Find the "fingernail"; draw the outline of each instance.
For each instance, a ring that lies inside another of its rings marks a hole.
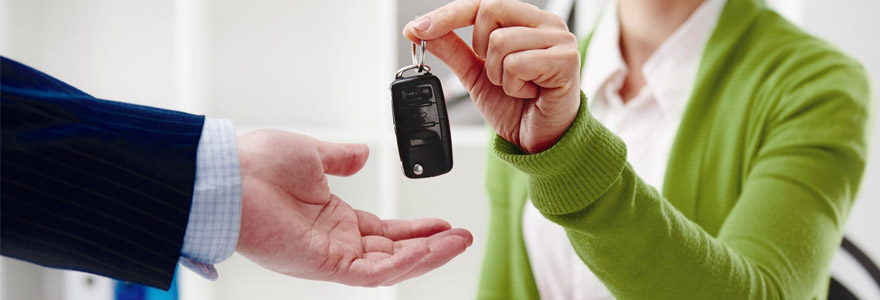
[[[426,31],[431,25],[431,21],[427,16],[423,16],[414,22],[414,27],[419,30],[422,31]]]

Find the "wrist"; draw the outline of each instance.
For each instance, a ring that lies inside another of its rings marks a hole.
[[[564,97],[567,99],[571,99],[564,102],[565,107],[561,108],[557,116],[550,116],[548,124],[536,126],[542,128],[546,128],[545,133],[530,141],[525,138],[519,139],[526,142],[520,143],[514,142],[524,151],[530,154],[534,154],[542,152],[553,147],[569,130],[577,117],[581,107],[580,91],[576,90],[571,96]],[[520,131],[521,133],[528,131]]]
[[[251,206],[251,202],[249,188],[252,183],[253,179],[251,175],[250,169],[253,165],[253,154],[250,150],[249,145],[253,142],[239,136],[237,142],[239,157],[239,165],[241,176],[242,193],[241,202],[241,215],[238,238],[236,243],[235,252],[247,252],[248,247],[249,219]]]
[[[584,96],[575,120],[569,129],[557,143],[550,148],[540,153],[534,154],[523,153],[514,145],[499,138],[494,142],[495,153],[502,159],[529,176],[530,194],[533,203],[543,214],[560,215],[580,210],[590,204],[613,184],[626,164],[626,147],[622,141],[591,116],[586,106],[586,100]]]

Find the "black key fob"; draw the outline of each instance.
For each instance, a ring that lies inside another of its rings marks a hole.
[[[453,162],[450,131],[445,102],[440,80],[429,72],[409,77],[403,77],[402,73],[406,68],[397,74],[396,78],[391,85],[393,117],[400,159],[402,163],[404,174],[410,178],[423,178],[437,176],[449,172],[452,168]]]

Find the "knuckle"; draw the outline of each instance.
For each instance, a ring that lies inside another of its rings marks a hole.
[[[493,11],[499,8],[503,5],[503,0],[483,0],[480,7],[489,11]]]
[[[486,75],[489,81],[490,82],[494,85],[500,85],[503,83],[502,80],[502,76],[503,76],[502,72],[495,71],[491,71],[487,69]]]
[[[492,21],[493,17],[494,9],[484,1],[481,5],[477,13],[475,23],[487,23]]]
[[[518,55],[508,55],[503,62],[503,68],[506,73],[508,72],[512,75],[519,73],[522,69],[524,64],[523,59]]]
[[[579,60],[580,53],[579,52],[576,48],[570,48],[562,51],[561,55],[563,59],[567,62],[571,62],[572,60],[577,61]]]
[[[502,12],[504,12],[504,7],[508,5],[509,0],[484,0],[481,4],[480,11],[483,15],[484,18],[489,19],[493,19],[503,17]]]
[[[576,35],[570,32],[565,32],[564,39],[563,37],[564,42],[575,45],[576,46],[578,42],[577,37]]]
[[[495,30],[490,33],[489,37],[488,46],[490,51],[500,52],[499,50],[503,49],[507,39],[508,39],[508,35],[505,30]]]
[[[564,28],[568,31],[567,23],[559,16],[555,14],[549,12],[543,11],[545,23],[551,26],[560,28]]]
[[[559,54],[560,56],[560,63],[555,65],[555,69],[554,74],[556,74],[553,78],[553,84],[557,85],[578,84],[579,70],[579,54],[577,50],[565,50]]]
[[[502,87],[504,93],[510,96],[515,96],[518,91],[518,88],[514,87],[514,85],[508,81],[508,83],[503,84]]]

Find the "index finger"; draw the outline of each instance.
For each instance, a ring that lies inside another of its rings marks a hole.
[[[416,43],[420,40],[432,40],[441,37],[446,34],[455,29],[473,25],[481,2],[480,0],[456,0],[432,11],[407,24],[404,28],[404,36],[411,41]]]
[[[407,24],[403,33],[406,38],[415,43],[420,40],[432,40],[440,37],[458,28],[474,25],[473,42],[472,40],[473,49],[479,57],[485,58],[488,46],[489,34],[497,28],[515,26],[538,28],[545,26],[567,28],[564,21],[552,14],[541,10],[533,5],[514,0],[456,0],[425,15]]]

